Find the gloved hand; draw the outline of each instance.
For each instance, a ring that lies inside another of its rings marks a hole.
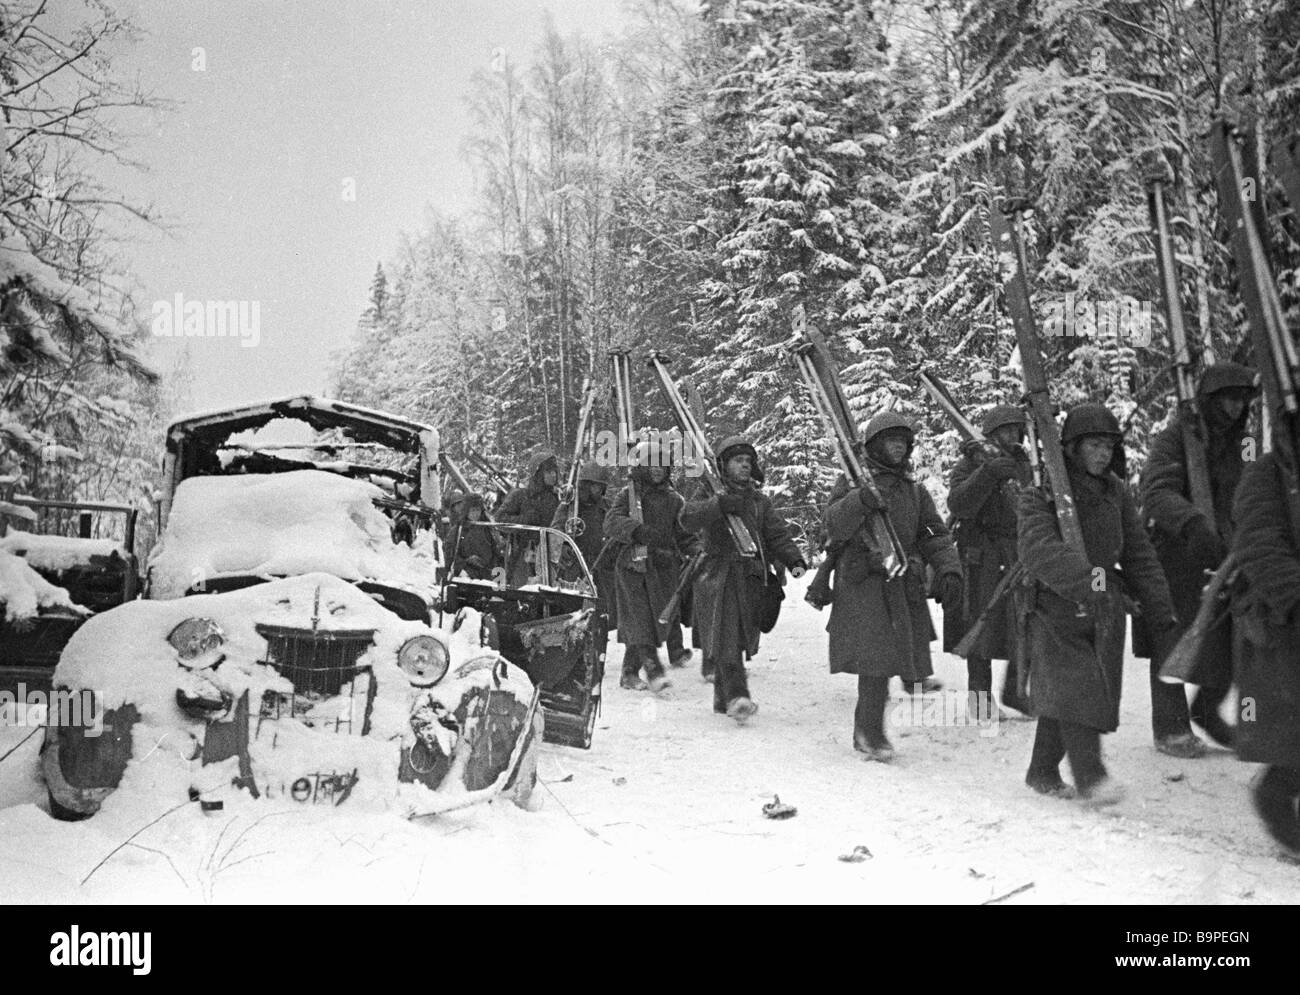
[[[1017,474],[1017,462],[1010,456],[998,456],[988,459],[984,465],[987,472],[998,481],[1016,478]]]
[[[941,577],[938,583],[938,593],[940,602],[946,611],[954,611],[959,607],[964,589],[964,583],[961,576],[949,573]]]
[[[977,440],[969,439],[961,443],[959,450],[964,457],[975,458],[983,451],[983,444]]]
[[[878,501],[870,489],[864,487],[858,488],[858,496],[864,508],[869,511],[876,511],[882,509],[882,503]]]
[[[1184,543],[1189,556],[1199,565],[1208,568],[1216,568],[1226,556],[1228,551],[1226,545],[1216,530],[1203,515],[1198,514],[1188,521],[1183,530]]]
[[[728,492],[718,496],[718,502],[720,510],[725,514],[736,515],[743,514],[745,503],[744,495]]]

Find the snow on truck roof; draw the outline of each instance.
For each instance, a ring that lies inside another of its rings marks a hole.
[[[219,441],[241,432],[258,429],[281,417],[303,421],[315,429],[342,428],[346,434],[360,442],[378,442],[404,452],[418,453],[422,440],[435,433],[434,427],[388,413],[341,401],[307,395],[301,395],[242,407],[190,415],[171,424],[167,434],[167,446],[171,451],[186,437],[200,436]]]
[[[126,551],[121,543],[112,539],[88,539],[14,531],[10,531],[0,541],[0,550],[24,558],[33,569],[59,572],[90,564],[95,557],[125,557]]]
[[[428,596],[435,584],[432,552],[393,542],[389,519],[372,503],[385,492],[371,483],[319,470],[297,470],[283,473],[191,477],[178,486],[169,520],[159,545],[150,560],[151,598],[164,599],[183,597],[197,582],[235,576],[293,576],[308,573],[327,573],[348,581],[369,580]]]

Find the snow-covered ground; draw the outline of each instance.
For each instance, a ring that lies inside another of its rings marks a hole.
[[[189,804],[159,820],[97,868],[124,841],[175,803],[161,799],[153,811],[107,813],[81,824],[56,823],[42,810],[44,791],[35,778],[36,734],[0,765],[0,902],[305,901],[782,901],[979,903],[1011,894],[1005,902],[1300,903],[1300,867],[1279,859],[1248,806],[1247,785],[1256,768],[1219,749],[1203,760],[1180,762],[1151,748],[1145,662],[1129,661],[1121,730],[1104,741],[1110,772],[1130,788],[1127,801],[1102,814],[1033,794],[1022,783],[1034,724],[1002,721],[994,731],[973,726],[900,728],[892,733],[899,757],[889,767],[865,762],[849,747],[855,681],[826,672],[824,617],[802,603],[802,582],[793,582],[779,626],[752,667],[752,691],[762,710],[745,729],[710,712],[711,689],[693,669],[679,672],[669,700],[617,688],[619,647],[612,641],[603,712],[591,751],[544,747],[540,812],[525,812],[505,803],[411,823],[375,810],[302,807],[292,802],[252,802],[206,816]],[[950,687],[965,686],[962,661],[941,655],[937,670]],[[792,819],[770,821],[760,810],[775,795],[799,810]],[[28,731],[2,729],[0,757]],[[842,861],[858,847],[867,848],[870,859]]]

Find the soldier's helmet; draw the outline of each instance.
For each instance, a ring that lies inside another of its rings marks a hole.
[[[984,416],[981,423],[981,430],[985,436],[989,436],[999,428],[1008,425],[1026,426],[1027,422],[1026,416],[1021,408],[1011,405],[997,405],[988,411]]]
[[[760,485],[763,481],[763,475],[755,447],[748,439],[742,436],[737,435],[728,437],[721,442],[716,451],[718,467],[720,473],[724,472],[726,463],[731,457],[741,453],[749,455],[751,459],[751,479]]]
[[[1117,418],[1108,408],[1098,403],[1086,403],[1075,406],[1067,413],[1061,436],[1062,445],[1088,435],[1100,435],[1111,436],[1118,440],[1122,440],[1122,432]]]
[[[1230,362],[1220,362],[1207,367],[1202,375],[1197,388],[1198,397],[1207,397],[1219,391],[1234,389],[1249,391],[1253,394],[1258,392],[1258,373],[1253,368]]]
[[[595,461],[587,461],[582,464],[577,478],[579,482],[593,482],[608,485],[609,475],[607,468]]]
[[[863,434],[863,443],[868,444],[885,432],[901,430],[907,434],[908,450],[909,456],[915,442],[916,426],[912,421],[902,414],[892,411],[883,411],[874,416],[868,423]]]

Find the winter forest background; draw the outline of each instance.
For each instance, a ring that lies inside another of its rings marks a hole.
[[[526,66],[500,55],[477,76],[471,99],[477,135],[465,150],[479,179],[478,209],[467,217],[427,216],[378,267],[351,347],[336,358],[330,394],[437,424],[452,451],[468,447],[512,469],[536,446],[570,450],[585,377],[601,385],[601,426],[612,427],[606,356],[612,346],[664,350],[701,391],[713,437],[741,430],[755,439],[779,505],[817,501],[835,473],[832,452],[782,348],[796,303],[834,342],[850,399],[863,419],[889,403],[927,426],[916,457],[924,477],[940,477],[956,454],[955,435],[910,379],[918,362],[933,363],[970,414],[1020,395],[1012,327],[1000,308],[999,269],[987,239],[989,198],[1006,193],[1031,196],[1030,283],[1038,313],[1063,299],[1152,301],[1153,337],[1083,335],[1044,339],[1056,401],[1104,400],[1126,418],[1137,450],[1167,415],[1170,382],[1142,179],[1152,159],[1164,158],[1177,179],[1170,200],[1190,334],[1217,357],[1242,359],[1245,337],[1207,159],[1207,127],[1220,112],[1255,130],[1275,267],[1292,318],[1300,306],[1300,231],[1269,174],[1268,151],[1300,129],[1300,15],[1287,0],[939,0],[927,3],[856,0],[633,0],[635,26],[613,41],[549,34]],[[187,370],[159,370],[149,359],[148,305],[132,296],[128,252],[108,235],[105,214],[126,212],[150,223],[150,212],[97,182],[96,161],[121,156],[115,123],[125,110],[157,104],[121,78],[93,43],[134,29],[108,10],[59,38],[32,5],[0,2],[0,86],[5,96],[0,211],[0,492],[148,502],[165,423],[185,401]],[[645,424],[672,424],[648,372],[638,365],[638,414]]]

